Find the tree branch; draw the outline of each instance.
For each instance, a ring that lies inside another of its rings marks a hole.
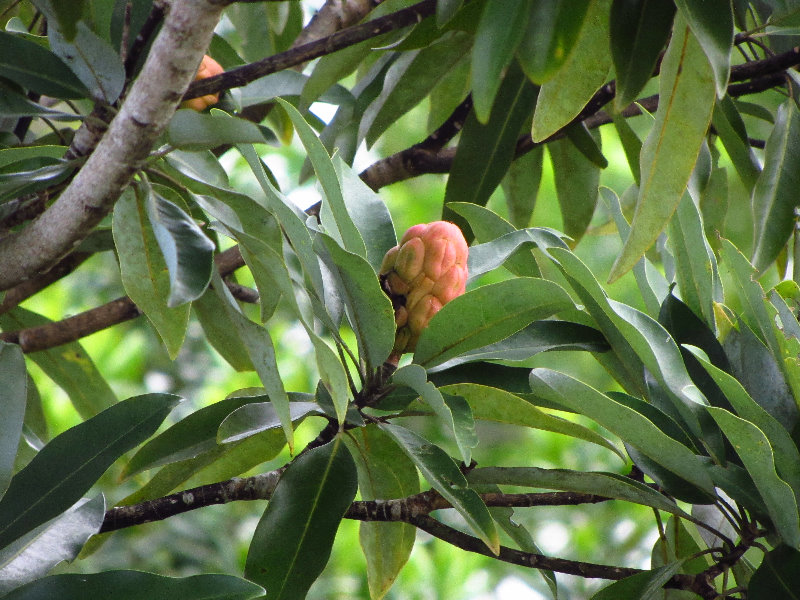
[[[182,94],[195,75],[196,67],[205,51],[224,5],[221,0],[175,0],[171,4],[163,26],[153,45],[143,68],[117,115],[85,164],[54,204],[27,227],[0,239],[0,290],[6,290],[46,270],[75,247],[105,216],[148,154],[153,144],[164,129],[181,99]]]

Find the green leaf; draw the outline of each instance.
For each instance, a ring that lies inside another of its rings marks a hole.
[[[618,114],[612,116],[614,125],[631,171],[637,191],[640,184],[640,156],[642,144],[641,141],[626,118]]]
[[[525,121],[530,115],[538,89],[528,82],[516,63],[511,63],[501,85],[487,122],[482,124],[473,112],[469,115],[462,131],[446,187],[444,202],[470,202],[484,206],[494,190],[501,181],[512,161],[518,136]],[[446,220],[452,217],[446,208],[443,214]],[[456,224],[462,225],[457,218]]]
[[[304,598],[309,588],[325,567],[341,519],[354,498],[357,490],[357,472],[352,457],[338,435],[332,442],[304,453],[292,462],[282,476],[256,529],[248,553],[244,574],[251,580],[264,586],[273,600]]]
[[[168,187],[154,184],[147,195],[146,204],[147,215],[168,270],[170,281],[170,294],[166,304],[170,308],[195,300],[205,292],[210,281],[213,264],[214,243],[206,236],[192,218],[178,204],[184,204],[179,194]]]
[[[229,116],[219,110],[215,110],[210,114],[198,112],[192,109],[182,109],[177,111],[171,120],[167,129],[167,139],[172,146],[186,150],[195,151],[215,148],[226,144],[249,143],[265,143],[272,140],[265,139],[263,131],[254,123],[238,118]]]
[[[40,367],[48,377],[54,381],[67,395],[78,413],[83,419],[87,419],[118,402],[112,389],[98,370],[91,358],[78,342],[72,342],[50,349],[31,353],[26,356]],[[49,319],[20,307],[16,308],[10,312],[0,315],[0,327],[7,331],[37,327],[51,323]]]
[[[533,2],[530,7],[526,31],[517,53],[518,60],[529,79],[538,84],[543,84],[555,74],[569,57],[578,39],[589,4],[589,0],[557,0],[549,2]]]
[[[33,4],[43,11],[50,20],[49,26],[57,28],[63,36],[69,41],[73,41],[78,32],[76,26],[81,19],[86,5],[86,0],[34,0]]]
[[[752,190],[761,171],[759,162],[750,144],[744,122],[734,101],[727,95],[717,101],[712,119],[712,125],[719,136],[743,184],[748,191]]]
[[[660,99],[655,123],[642,148],[641,161],[641,184],[630,235],[611,270],[608,281],[614,281],[631,268],[652,244],[666,225],[679,202],[690,177],[706,134],[713,110],[715,94],[714,79],[708,60],[683,18],[677,16],[672,38],[662,64],[660,79]]]
[[[5,85],[0,84],[0,116],[13,118],[28,117],[39,117],[46,118],[57,121],[76,121],[80,119],[78,115],[56,110],[31,101],[24,94]]]
[[[508,66],[526,31],[528,16],[531,4],[531,0],[508,0],[503,2],[487,2],[483,9],[475,36],[475,43],[472,52],[471,76],[472,82],[472,95],[475,113],[479,122],[488,123],[494,101],[503,80],[503,73]]]
[[[784,598],[788,600],[795,600],[800,599],[800,554],[797,550],[786,545],[779,545],[778,547],[766,553],[758,569],[753,573],[748,586],[748,599],[753,600],[773,600],[777,598]]]
[[[543,249],[554,247],[567,247],[563,241],[560,232],[544,228],[528,228],[503,235],[489,242],[472,246],[469,250],[468,263],[468,282],[504,264],[510,257],[517,261],[516,252],[525,245],[530,245]],[[520,268],[522,264],[518,263],[513,268]],[[457,206],[457,210],[463,211],[461,206]]]
[[[170,275],[159,248],[157,240],[147,215],[147,205],[152,199],[135,197],[129,187],[115,204],[112,221],[112,228],[123,285],[127,294],[153,325],[164,343],[171,358],[175,359],[183,343],[187,328],[190,308],[189,303],[170,308],[168,301],[170,294]]]
[[[112,104],[118,99],[125,82],[125,68],[116,50],[106,41],[93,32],[85,22],[77,22],[77,34],[71,42],[66,40],[57,28],[50,28],[48,32],[51,48],[69,67],[86,87],[93,99]]]
[[[15,588],[46,575],[53,567],[64,561],[72,561],[78,554],[81,548],[88,539],[99,531],[105,517],[105,499],[101,494],[91,500],[81,501],[58,516],[34,529],[26,535],[0,550],[0,594],[5,595]]]
[[[798,205],[797,190],[800,185],[800,151],[798,144],[800,133],[800,117],[793,101],[788,100],[779,107],[775,125],[766,144],[764,167],[756,182],[752,197],[753,215],[755,227],[755,241],[752,262],[759,273],[763,273],[775,260],[781,250],[787,243],[794,229],[794,209]]]
[[[392,382],[409,387],[419,394],[423,402],[431,408],[448,431],[452,433],[461,454],[463,462],[468,465],[471,463],[471,451],[478,443],[473,416],[469,406],[462,398],[460,403],[456,403],[447,399],[436,386],[427,380],[427,374],[423,368],[417,365],[410,364],[402,367],[396,371],[392,377]]]
[[[618,112],[634,101],[652,76],[660,54],[670,35],[673,18],[676,9],[673,3],[656,0],[614,0],[611,8],[610,19],[610,46],[616,74],[616,95],[613,108]]]
[[[675,4],[688,23],[704,51],[712,68],[716,85],[716,92],[718,97],[723,97],[726,92],[730,71],[730,58],[733,41],[734,26],[731,2],[727,0],[676,0]]]
[[[549,281],[533,278],[517,278],[474,289],[446,304],[431,320],[420,336],[414,355],[414,362],[426,367],[435,366],[462,353],[500,340],[518,331],[533,322],[574,306],[568,294],[558,285]]]
[[[671,499],[642,483],[613,473],[597,472],[585,472],[562,469],[546,469],[534,467],[490,467],[473,469],[467,476],[471,484],[493,484],[532,487],[593,494],[618,499],[659,509],[672,514],[687,517],[688,515]]]
[[[516,395],[501,389],[472,383],[461,383],[444,386],[440,388],[442,392],[462,397],[468,402],[474,418],[478,419],[523,426],[557,433],[599,445],[615,453],[625,462],[624,456],[615,445],[599,434],[579,424],[545,412]]]
[[[800,545],[800,525],[797,502],[790,486],[778,476],[775,469],[774,456],[769,442],[764,434],[757,426],[722,409],[714,407],[708,407],[709,412],[729,439],[755,484],[763,499],[765,507],[779,534],[786,544],[797,549]]]
[[[656,597],[657,593],[661,592],[664,584],[672,578],[681,568],[686,560],[678,560],[656,569],[639,573],[613,583],[592,596],[591,600],[645,600]]]
[[[609,47],[609,13],[612,0],[600,0],[589,4],[574,50],[554,76],[541,87],[533,120],[531,134],[534,142],[541,142],[565,126],[577,116],[600,87],[607,82],[612,63]]]
[[[12,477],[26,409],[27,393],[27,384],[28,380],[24,356],[19,345],[0,342],[0,389],[4,390],[0,398],[0,414],[4,415],[0,423],[0,499],[5,492]]]
[[[557,403],[591,418],[653,460],[687,481],[710,494],[713,494],[713,484],[699,456],[695,454],[688,448],[666,434],[642,414],[620,403],[572,377],[549,369],[537,368],[532,371],[530,377],[531,388],[536,395]]]
[[[560,206],[564,232],[573,239],[570,245],[575,246],[586,231],[591,221],[598,198],[599,170],[597,166],[588,160],[576,147],[570,139],[561,139],[548,144],[548,149],[553,167],[557,198]]]
[[[393,439],[415,464],[432,487],[438,491],[464,518],[470,527],[495,555],[499,555],[500,549],[499,537],[492,519],[487,508],[475,491],[469,488],[466,480],[455,462],[442,450],[410,430],[391,424],[381,424],[380,428]]]
[[[366,361],[367,369],[371,370],[382,364],[392,350],[396,327],[393,308],[390,299],[382,290],[376,273],[365,259],[342,248],[331,237],[320,233],[317,238],[327,252],[321,253],[329,268],[338,276],[349,319],[358,340],[360,357]]]
[[[436,16],[437,24],[440,28],[444,25],[456,14],[463,4],[463,0],[437,0],[436,9]]]
[[[4,598],[11,600],[32,600],[44,598],[58,598],[62,600],[82,600],[88,598],[113,598],[117,600],[139,600],[143,598],[168,598],[172,600],[249,600],[262,597],[265,589],[255,584],[235,576],[216,574],[206,574],[180,578],[169,577],[138,571],[125,571],[117,570],[91,574],[64,574],[50,576],[30,583],[14,591]]]
[[[236,333],[233,323],[227,315],[222,302],[213,290],[208,290],[192,303],[192,307],[208,342],[237,372],[254,370],[251,360],[240,338]],[[261,298],[262,307],[265,299]]]
[[[529,225],[535,206],[537,196],[541,181],[542,173],[544,148],[540,146],[513,160],[501,183],[504,193],[508,210],[509,220],[515,228],[524,228]]]
[[[87,96],[88,91],[77,77],[70,71],[68,66],[58,57],[38,44],[27,40],[19,36],[0,31],[0,75],[34,92],[58,98],[76,99]]]
[[[123,401],[54,438],[20,471],[12,479],[6,494],[0,502],[0,548],[63,512],[75,503],[120,456],[153,434],[167,415],[180,400],[177,396],[166,394],[146,394]]]
[[[365,500],[408,497],[419,492],[419,477],[414,464],[386,434],[376,427],[368,427],[355,430],[350,434],[353,443],[347,443],[357,467],[360,495]],[[407,523],[391,522],[361,522],[358,536],[367,564],[367,576],[371,599],[378,600],[384,597],[410,556],[415,541],[416,529]]]
[[[267,431],[281,426],[280,420],[271,402],[253,402],[244,405],[228,414],[220,424],[215,436],[220,444],[226,444],[238,441],[254,435],[263,431]],[[293,423],[311,414],[322,416],[327,416],[318,403],[310,401],[295,401],[290,404],[290,415]]]

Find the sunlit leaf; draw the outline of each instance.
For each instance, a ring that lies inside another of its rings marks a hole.
[[[721,98],[725,93],[727,88],[730,70],[730,59],[734,33],[732,8],[729,0],[676,0],[675,4],[692,29],[708,59],[713,71],[716,85],[717,95]]]

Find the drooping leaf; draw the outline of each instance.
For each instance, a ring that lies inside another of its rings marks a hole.
[[[663,586],[673,575],[679,571],[685,560],[671,562],[665,566],[633,575],[613,583],[592,596],[591,600],[645,600],[653,597],[661,590]]]
[[[237,372],[255,370],[249,356],[224,308],[223,304],[213,290],[207,290],[204,294],[193,302],[192,307],[208,342]]]
[[[32,91],[58,98],[76,99],[84,97],[88,94],[88,90],[59,57],[37,44],[12,34],[0,30],[0,75]]]
[[[708,59],[713,71],[716,85],[717,95],[721,98],[726,92],[730,71],[730,64],[734,30],[732,8],[729,0],[676,0],[675,4],[692,29]]]
[[[508,233],[488,242],[470,247],[468,259],[468,283],[480,276],[502,265],[512,257],[524,246],[536,247],[543,249],[554,247],[567,248],[566,243],[562,240],[563,234],[547,228],[527,228]]]
[[[24,357],[21,348],[17,345],[0,342],[0,388],[3,392],[0,396],[0,413],[3,417],[0,421],[0,499],[7,488],[12,476],[26,409],[27,391],[28,380]]]
[[[773,600],[777,598],[786,598],[786,600],[796,600],[800,598],[800,552],[796,549],[785,545],[781,545],[766,553],[759,568],[753,573],[748,586],[748,597],[752,600]]]
[[[752,149],[744,123],[736,104],[728,95],[718,100],[712,118],[712,125],[719,136],[742,182],[748,191],[752,191],[761,170],[760,164]]]
[[[261,432],[276,428],[282,425],[273,405],[269,402],[257,401],[255,397],[253,402],[246,403],[226,416],[219,426],[216,432],[216,438],[219,443],[227,444],[241,440]],[[293,401],[290,405],[290,413],[293,423],[311,414],[327,416],[318,403],[311,401],[312,396],[308,395],[309,401]]]
[[[501,183],[505,196],[510,222],[515,228],[524,228],[529,225],[535,206],[542,175],[543,147],[538,147],[513,161]]]
[[[256,529],[248,552],[245,574],[249,579],[264,586],[275,600],[304,598],[309,588],[325,567],[340,521],[355,496],[357,489],[357,475],[355,463],[341,438],[337,437],[332,442],[304,453],[292,462],[281,478]]]
[[[631,232],[609,275],[609,280],[614,281],[631,268],[652,244],[667,224],[682,196],[693,169],[713,112],[715,93],[713,73],[704,52],[680,14],[676,19],[672,38],[661,67],[659,108],[656,114],[656,120],[642,148],[641,163],[641,183]]]
[[[572,238],[571,245],[577,244],[589,226],[598,199],[599,168],[585,157],[576,147],[571,139],[560,139],[547,145],[553,167],[557,198],[560,206],[564,232]]]
[[[797,190],[800,185],[800,168],[798,142],[800,134],[800,114],[792,101],[788,100],[779,107],[775,125],[766,144],[764,168],[755,184],[752,200],[755,229],[755,241],[752,262],[759,273],[763,273],[775,260],[788,241],[794,228],[794,209],[800,202],[797,195]]]
[[[202,113],[187,108],[178,110],[170,121],[167,131],[169,143],[177,148],[192,151],[211,149],[227,144],[246,143],[264,143],[271,140],[265,139],[264,132],[255,124],[246,120],[229,116],[219,111],[214,111],[210,114]]]
[[[119,457],[151,435],[180,399],[176,396],[167,394],[147,394],[122,401],[54,438],[32,459],[30,463],[13,477],[6,494],[0,502],[0,549],[63,512],[73,505]]]
[[[564,289],[552,282],[534,278],[516,278],[472,290],[448,303],[432,318],[428,326],[421,334],[414,355],[414,362],[426,367],[432,367],[460,354],[500,340],[520,330],[535,321],[572,307],[573,303]]]
[[[436,17],[437,23],[440,27],[444,25],[456,14],[463,4],[463,0],[437,0],[436,11]]]

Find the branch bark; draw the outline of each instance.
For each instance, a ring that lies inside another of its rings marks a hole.
[[[221,0],[175,0],[170,7],[163,26],[151,49],[143,69],[109,128],[86,163],[55,203],[27,227],[0,239],[0,290],[6,290],[45,271],[70,251],[107,215],[165,127],[189,84],[208,45],[224,4]]]

